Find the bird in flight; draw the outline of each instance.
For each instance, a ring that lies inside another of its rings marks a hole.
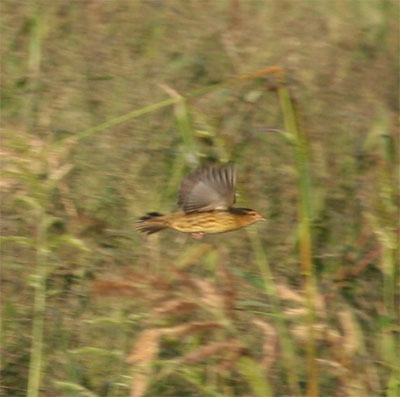
[[[162,215],[156,212],[152,212],[139,219],[136,229],[148,235],[152,234],[164,229],[174,229],[184,233],[189,233],[193,238],[200,239],[206,234],[213,234],[231,231],[245,227],[258,221],[265,221],[264,217],[256,211],[246,208],[239,208],[233,207],[235,200],[236,170],[232,163],[215,166],[208,166],[198,169],[183,180],[181,184],[178,199],[178,205],[181,211],[166,215]]]

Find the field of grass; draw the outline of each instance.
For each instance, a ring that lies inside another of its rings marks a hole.
[[[399,146],[399,3],[395,0],[186,0],[87,0],[83,1],[3,0],[1,7],[1,149],[2,158],[1,199],[1,396],[162,397],[375,396],[400,397]],[[232,233],[210,236],[198,241],[172,230],[146,237],[133,230],[136,219],[150,211],[167,213],[176,209],[176,196],[182,177],[202,163],[234,161],[238,169],[238,205],[258,210],[269,220]]]

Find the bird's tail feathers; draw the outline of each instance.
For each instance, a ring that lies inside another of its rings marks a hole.
[[[135,228],[140,232],[144,233],[148,235],[158,232],[169,227],[169,225],[165,219],[163,215],[156,212],[151,212],[140,218]]]

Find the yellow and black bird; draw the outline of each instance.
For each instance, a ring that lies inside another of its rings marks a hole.
[[[194,238],[200,239],[206,234],[216,234],[235,230],[266,219],[256,211],[246,208],[234,208],[235,198],[236,170],[232,163],[215,166],[208,166],[198,169],[183,180],[180,187],[178,202],[181,211],[166,216],[155,212],[149,213],[138,221],[137,230],[148,235],[168,228],[177,230],[181,232],[188,233]]]

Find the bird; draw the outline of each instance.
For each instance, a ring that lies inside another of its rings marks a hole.
[[[174,229],[184,233],[188,233],[192,238],[201,239],[207,234],[214,234],[232,231],[245,227],[259,221],[267,220],[258,212],[248,208],[241,208],[233,207],[236,200],[235,188],[236,184],[236,168],[233,163],[225,163],[217,165],[207,165],[199,168],[184,178],[180,186],[178,197],[178,205],[180,210],[168,215],[163,215],[157,212],[151,212],[139,219],[136,226],[137,231],[150,235],[165,229]]]

